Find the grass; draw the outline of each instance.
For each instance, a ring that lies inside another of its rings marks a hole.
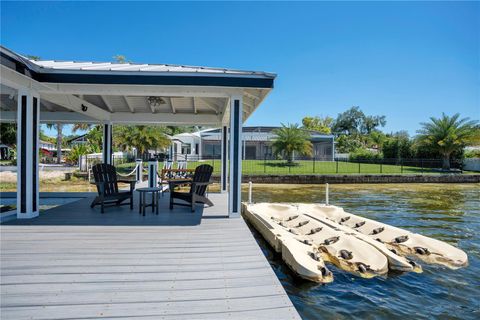
[[[265,174],[293,174],[297,175],[302,174],[436,174],[441,173],[438,169],[426,168],[405,165],[383,164],[343,162],[338,162],[304,161],[297,161],[292,165],[288,165],[284,160],[243,160],[242,165],[242,173],[248,175],[254,174],[258,175]],[[220,160],[204,160],[200,161],[188,161],[188,168],[192,169],[201,164],[211,164],[214,168],[214,174],[220,174]],[[125,163],[117,165],[117,169],[124,174],[130,172],[135,167],[136,163]],[[174,168],[177,166],[174,163]]]
[[[288,165],[285,161],[277,160],[244,160],[242,163],[242,170],[243,174],[307,174],[403,174],[439,173],[438,171],[428,168],[422,168],[413,166],[385,165],[366,163],[337,162],[301,161],[296,161],[294,165]],[[212,165],[214,168],[214,174],[220,174],[220,160],[204,160],[206,161],[188,162],[188,168],[194,168],[200,164],[205,163]]]

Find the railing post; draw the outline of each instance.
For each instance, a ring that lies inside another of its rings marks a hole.
[[[143,163],[142,159],[136,159],[136,169],[137,167],[136,176],[136,182],[139,183],[143,181]]]
[[[264,173],[266,173],[266,153],[264,156]]]
[[[315,155],[313,158],[313,173],[315,173]]]
[[[401,174],[403,174],[403,159],[400,159],[401,169]]]
[[[336,172],[338,175],[339,171],[339,161],[337,158],[336,163]]]
[[[380,172],[382,175],[383,171],[383,160],[381,160],[380,165]]]
[[[424,171],[424,167],[423,169],[424,164],[423,163],[423,159],[420,159],[421,167],[421,172],[423,175]]]
[[[148,165],[148,187],[150,188],[157,187],[157,175],[158,161],[155,159],[150,159]]]
[[[325,199],[325,203],[328,207],[329,203],[329,183],[326,183],[326,188]]]
[[[358,165],[358,172],[360,175],[361,171],[361,164],[359,159],[358,162],[359,160]]]
[[[253,186],[252,181],[249,181],[249,185],[248,198],[248,203],[251,204],[252,204],[252,190]]]

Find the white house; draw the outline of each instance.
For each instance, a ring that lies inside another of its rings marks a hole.
[[[177,160],[207,158],[220,158],[221,150],[221,129],[207,129],[192,133],[181,133],[172,137],[172,146],[169,154],[172,159]],[[242,142],[242,159],[273,159],[274,155],[272,147],[272,143],[276,136],[273,131],[279,127],[265,126],[254,126],[250,127],[243,127]],[[309,134],[313,147],[314,156],[316,160],[325,161],[333,161],[335,157],[334,135],[326,135],[316,131],[309,130],[305,130]],[[301,159],[301,156],[297,156],[296,159]]]

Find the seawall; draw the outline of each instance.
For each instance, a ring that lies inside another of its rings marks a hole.
[[[443,174],[421,175],[392,175],[370,174],[351,174],[347,175],[243,175],[242,182],[247,184],[250,180],[254,183],[275,184],[322,184],[326,183],[337,184],[374,183],[460,183],[480,183],[480,174]],[[219,182],[219,176],[213,176],[214,182]]]

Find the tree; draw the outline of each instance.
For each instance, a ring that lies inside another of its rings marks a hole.
[[[443,157],[443,164],[442,168],[445,170],[450,170],[450,158],[453,153],[462,149],[468,145],[472,145],[479,142],[480,136],[478,126],[478,121],[471,120],[468,118],[459,119],[461,114],[457,113],[450,117],[443,112],[440,118],[431,117],[429,122],[421,124],[423,128],[417,131],[418,133],[417,139],[420,146],[433,149]]]
[[[412,158],[414,155],[413,142],[410,138],[408,133],[405,131],[400,131],[385,139],[382,150],[385,158],[392,159],[398,159],[396,160]]]
[[[365,119],[365,114],[360,110],[358,106],[354,106],[344,112],[339,114],[335,120],[332,129],[334,133],[339,134],[343,133],[349,135],[356,134],[360,133],[360,128],[363,123],[364,117]]]
[[[11,146],[16,144],[16,124],[14,123],[0,123],[0,142],[7,145]]]
[[[141,125],[139,126],[114,126],[114,144],[123,150],[127,150],[133,147],[137,149],[139,155],[145,154],[148,150],[168,147],[171,143],[167,136],[165,135],[163,127],[155,126],[147,126]]]
[[[290,124],[286,125],[282,124],[282,127],[274,130],[273,132],[276,136],[276,137],[272,144],[275,154],[283,154],[287,157],[287,161],[289,164],[293,163],[293,158],[294,152],[304,155],[312,155],[312,151],[313,147],[311,142],[309,140],[309,136],[307,132],[300,128],[298,124]]]
[[[375,129],[380,126],[383,127],[386,125],[386,117],[384,116],[364,116],[364,117],[360,126],[360,132],[363,134],[370,134],[375,131],[379,131]]]
[[[358,149],[363,147],[363,146],[362,142],[358,140],[356,136],[348,135],[344,135],[337,136],[335,143],[335,148],[337,153],[348,153],[353,152]]]
[[[308,130],[312,130],[317,131],[324,134],[331,134],[331,127],[333,123],[334,119],[328,116],[324,117],[317,116],[313,117],[309,117],[307,116],[302,119],[303,128]]]
[[[82,130],[80,131],[86,131],[91,128],[92,125],[87,123],[75,123],[72,127],[72,131],[75,132]]]
[[[385,126],[386,122],[385,116],[368,116],[363,113],[358,106],[354,106],[344,112],[339,114],[335,120],[332,126],[332,131],[337,134],[345,134],[352,135],[365,134],[369,134],[374,131],[379,127]]]
[[[55,129],[57,132],[56,144],[57,148],[57,164],[60,164],[61,162],[62,152],[61,147],[62,149],[63,131],[63,125],[62,123],[58,123],[56,124],[47,124],[47,127],[50,129]]]
[[[121,64],[130,63],[130,61],[127,61],[126,57],[123,55],[116,54],[118,55],[113,56],[113,58],[116,62]]]

